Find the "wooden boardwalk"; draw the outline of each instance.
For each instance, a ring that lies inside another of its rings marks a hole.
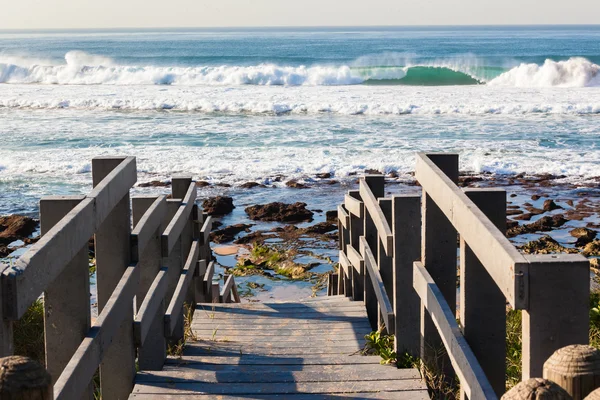
[[[235,398],[256,399],[288,398],[293,399],[340,398],[397,399],[429,399],[426,388],[416,369],[398,369],[392,366],[379,365],[379,356],[364,356],[359,353],[365,344],[364,336],[372,331],[363,302],[353,302],[343,296],[334,296],[293,303],[198,304],[192,328],[197,340],[188,342],[180,359],[168,358],[162,371],[145,371],[137,374],[135,387],[129,399],[168,399],[172,398],[225,399]]]

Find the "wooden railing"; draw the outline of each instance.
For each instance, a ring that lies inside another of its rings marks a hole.
[[[172,199],[162,196],[143,196],[130,198],[130,190],[137,180],[136,161],[134,157],[94,158],[92,164],[93,190],[86,196],[64,196],[44,198],[40,201],[40,215],[42,238],[10,266],[1,265],[0,306],[0,357],[13,354],[12,324],[23,316],[29,306],[43,294],[46,367],[52,378],[55,399],[72,399],[92,396],[92,378],[99,367],[101,392],[104,399],[127,398],[133,387],[137,361],[139,371],[161,369],[166,357],[167,345],[182,339],[184,335],[184,303],[193,304],[213,300],[211,290],[214,270],[209,244],[211,217],[205,218],[196,203],[196,186],[190,177],[173,177],[172,182]],[[99,316],[91,323],[88,243],[93,236]],[[231,276],[225,287],[235,292],[235,284]]]
[[[542,376],[542,364],[557,349],[572,344],[587,344],[589,323],[589,262],[582,255],[522,255],[506,238],[506,192],[498,189],[460,189],[456,184],[458,180],[458,156],[454,154],[428,154],[418,153],[415,175],[422,188],[422,195],[405,195],[384,198],[384,176],[368,175],[360,180],[358,191],[350,191],[338,209],[340,247],[339,276],[330,277],[330,294],[344,294],[358,301],[364,301],[373,329],[382,329],[395,336],[395,350],[421,359],[424,365],[442,365],[447,379],[457,374],[463,395],[472,399],[497,399],[505,390],[505,344],[507,303],[523,312],[523,379]],[[457,308],[457,283],[459,279],[460,306]],[[457,274],[457,251],[459,255],[459,278]]]

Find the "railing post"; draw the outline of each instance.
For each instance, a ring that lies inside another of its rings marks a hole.
[[[502,292],[481,263],[461,237],[460,244],[460,321],[464,336],[480,364],[496,394],[500,397],[505,392],[505,360],[506,352],[505,348],[506,320],[506,299]],[[501,189],[464,189],[465,193],[503,234],[506,229],[506,192]]]
[[[172,178],[172,192],[173,198],[180,199],[184,199],[187,192],[193,180],[191,176],[177,176]],[[181,243],[182,259],[186,260],[190,250],[193,238],[193,213],[192,213],[181,235]],[[196,304],[195,293],[195,288],[191,284],[186,295],[185,302],[192,305]]]
[[[166,307],[170,303],[176,288],[183,266],[185,258],[182,257],[182,248],[181,237],[176,242],[169,254],[162,254],[163,257],[162,262],[163,266],[167,268],[168,286],[165,298]],[[167,199],[167,212],[165,225],[168,225],[171,220],[175,215],[181,204],[181,199]],[[176,343],[184,337],[184,323],[183,318],[178,318],[173,333],[169,338],[169,341],[172,345]]]
[[[98,309],[101,312],[130,262],[130,237],[131,231],[130,208],[130,197],[128,192],[112,210],[97,230],[95,236],[95,246],[97,273]],[[133,388],[135,372],[135,346],[133,334],[133,302],[132,302],[115,337],[105,353],[100,368],[101,387],[103,399],[127,399]],[[92,174],[94,188],[115,168],[122,162],[122,158],[99,157],[92,160]]]
[[[452,311],[456,310],[457,231],[448,219],[427,193],[423,189],[422,204],[422,262],[440,290]],[[443,343],[432,320],[424,306],[421,304],[421,359],[426,365],[439,367],[446,376],[448,382],[452,380],[454,375],[449,358],[445,353]],[[428,157],[454,182],[458,182],[458,154],[432,154]]]
[[[382,242],[378,236],[377,245],[377,261],[381,277],[385,287],[388,296],[393,294],[393,257],[387,256]],[[379,198],[378,203],[390,227],[392,226],[392,199]],[[383,320],[381,317],[381,307],[378,303],[379,328],[382,328],[383,324]],[[388,331],[388,327],[384,328],[389,332],[394,331],[394,329]],[[392,297],[389,302],[392,303],[393,299]]]
[[[413,286],[413,262],[419,259],[421,254],[421,196],[407,195],[392,197],[392,230],[394,237],[393,282],[393,291],[387,293],[393,293],[393,302],[395,318],[395,351],[399,354],[406,352],[413,357],[419,357],[420,339],[420,300]]]
[[[555,254],[557,255],[530,255],[525,257],[529,263],[529,305],[527,310],[523,310],[522,321],[523,343],[522,341],[523,379],[542,376],[544,362],[557,350],[563,347],[574,344],[589,344],[589,279],[590,268],[589,261],[581,255]]]
[[[210,249],[208,243],[203,243],[204,239],[200,233],[204,220],[202,210],[198,205],[194,205],[192,212],[193,223],[192,225],[193,239],[199,239],[202,244],[200,250],[198,264],[194,272],[194,281],[191,285],[194,291],[194,298],[196,303],[203,303],[207,301],[206,293],[205,292],[203,278],[209,261],[207,258]]]
[[[140,371],[149,370],[161,370],[166,358],[166,339],[165,339],[163,318],[165,311],[165,303],[164,298],[158,311],[152,320],[151,325],[143,345],[138,347],[138,366]],[[153,240],[149,241],[144,250],[141,254],[132,254],[132,261],[137,262],[140,269],[140,282],[136,297],[136,310],[138,310],[145,298],[149,289],[161,268],[161,235],[164,230],[165,226],[163,217],[163,223],[157,228]],[[135,227],[145,213],[159,197],[151,196],[147,197],[136,197],[132,198],[132,206],[133,226]]]
[[[378,329],[379,321],[379,314],[377,300],[369,275],[365,270],[364,279],[364,301],[371,326],[373,330]],[[364,208],[364,236],[372,252],[378,254],[378,245],[379,239],[376,226],[374,224],[373,220],[366,207]],[[384,196],[384,185],[385,183],[383,175],[366,175],[364,178],[365,183],[370,189],[376,199]]]
[[[3,285],[0,280],[0,357],[4,357],[11,356],[14,352],[13,329],[13,322],[10,320],[4,318],[3,299]],[[0,263],[0,279],[2,279],[3,273],[5,269],[9,268],[9,265],[5,265]]]
[[[88,247],[87,242],[72,260],[63,270],[55,281],[48,286],[44,293],[44,326],[46,367],[51,376],[53,384],[57,380],[81,342],[88,332],[91,324],[90,297],[90,285]],[[67,214],[85,198],[84,196],[54,196],[40,199],[40,212],[41,234],[44,235]],[[94,390],[91,385],[82,397],[91,398]]]
[[[359,251],[359,238],[363,235],[364,229],[364,215],[365,211],[363,202],[361,204],[363,219],[360,218],[351,213],[350,215],[349,243],[355,250]],[[352,267],[352,299],[355,301],[364,301],[364,270],[361,272],[357,270],[357,266]],[[358,191],[349,191],[348,195],[358,200],[361,199]]]

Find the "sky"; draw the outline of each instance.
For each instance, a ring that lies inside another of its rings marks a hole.
[[[78,29],[132,27],[240,27],[299,26],[458,25],[533,24],[593,24],[599,22],[600,1],[596,0],[571,0],[567,3],[562,0],[416,0],[409,1],[393,0],[299,0],[293,1],[273,0],[39,0],[5,0],[0,8],[0,29]]]

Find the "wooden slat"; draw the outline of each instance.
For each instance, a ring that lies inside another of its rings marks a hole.
[[[120,327],[124,317],[133,305],[132,302],[139,283],[140,270],[136,265],[128,267],[103,309],[83,341],[71,359],[54,386],[54,399],[59,400],[66,400],[80,398],[82,393],[88,386],[101,361],[106,350],[111,344],[113,337]]]
[[[220,301],[220,303],[230,303],[231,301],[231,291],[233,287],[235,284],[234,277],[233,275],[229,275],[226,280],[224,285],[219,295]]]
[[[360,238],[361,253],[364,257],[366,270],[369,275],[380,309],[380,312],[384,320],[386,328],[389,334],[394,334],[395,329],[394,320],[394,311],[387,293],[374,257],[370,248],[364,237]]]
[[[483,265],[515,309],[526,309],[528,302],[528,265],[526,260],[494,224],[483,213],[429,158],[426,153],[418,153],[416,159],[416,169],[415,176],[423,188],[450,221]]]
[[[66,266],[85,245],[93,234],[96,228],[95,200],[87,197],[71,210],[38,241],[34,244],[9,267],[4,270],[2,274],[4,318],[12,320],[18,320],[45,289],[49,285],[57,278]]]
[[[316,312],[299,310],[294,313],[285,313],[265,311],[258,310],[253,312],[243,312],[245,310],[240,310],[241,312],[237,312],[233,309],[230,313],[226,310],[222,311],[212,310],[207,310],[210,320],[221,319],[232,319],[233,316],[236,319],[246,319],[269,318],[278,320],[293,319],[297,319],[300,315],[305,319],[313,319],[317,320],[322,318],[355,317],[364,317],[367,312],[363,309],[358,308],[347,311]]]
[[[353,197],[349,194],[346,194],[344,198],[344,205],[346,210],[351,214],[361,219],[364,217],[364,209],[363,202]]]
[[[200,243],[204,244],[208,244],[210,240],[210,235],[212,228],[212,222],[213,218],[209,215],[204,222],[200,231],[200,238],[202,242]]]
[[[338,205],[337,211],[338,213],[338,219],[344,228],[348,229],[349,228],[350,220],[350,216],[346,210],[343,205]]]
[[[204,290],[206,294],[210,293],[212,288],[212,282],[214,274],[214,263],[212,260],[208,265],[205,273],[203,279],[204,286]]]
[[[166,376],[169,372],[186,371],[198,371],[200,374],[206,372],[210,374],[216,372],[230,373],[232,372],[247,373],[260,372],[258,373],[281,372],[317,372],[322,371],[327,372],[338,371],[342,377],[345,372],[352,373],[362,371],[378,371],[391,378],[404,379],[417,379],[421,376],[417,369],[399,369],[392,365],[383,365],[379,364],[380,357],[376,356],[359,356],[352,356],[344,357],[351,361],[360,358],[372,359],[372,363],[352,362],[336,364],[316,364],[312,363],[304,365],[294,364],[285,364],[273,365],[269,364],[269,360],[265,360],[263,364],[247,365],[216,364],[214,363],[203,364],[195,363],[167,363],[163,371],[157,371],[156,374]]]
[[[352,273],[351,272],[352,265],[348,259],[345,253],[345,252],[340,250],[339,253],[339,264],[345,275],[348,276]]]
[[[181,312],[188,289],[194,275],[194,271],[196,267],[200,250],[200,244],[198,240],[194,240],[192,244],[189,254],[172,297],[164,317],[165,327],[165,331],[172,334],[178,321],[182,316],[182,312]]]
[[[196,199],[197,191],[194,181],[192,182],[189,187],[185,197],[182,203],[166,228],[162,236],[162,256],[167,258],[190,219],[191,213]]]
[[[377,234],[385,250],[386,256],[393,257],[393,235],[391,229],[379,204],[377,199],[367,184],[364,178],[360,178],[359,189],[361,198],[363,199],[364,205],[368,212],[377,230]]]
[[[168,283],[167,268],[161,268],[148,291],[148,292],[142,303],[138,312],[134,319],[134,333],[137,345],[142,346],[144,342],[153,321],[152,321],[159,309],[166,293]]]
[[[138,261],[140,255],[144,250],[149,241],[152,240],[163,220],[166,213],[166,196],[163,195],[158,197],[143,215],[133,230],[131,234],[132,258]]]
[[[331,395],[298,393],[290,393],[285,395],[285,399],[296,400],[323,400],[327,399],[332,400],[336,399],[340,400],[361,399],[391,399],[396,400],[401,397],[404,400],[429,400],[430,398],[426,389],[421,390],[399,391],[355,392],[344,394],[335,394]],[[240,395],[228,395],[200,394],[195,393],[191,394],[186,394],[186,399],[193,400],[240,400]],[[180,400],[182,395],[176,394],[165,394],[167,393],[155,394],[145,393],[138,395],[134,393],[130,397],[130,399],[163,400]],[[260,394],[260,400],[277,400],[282,399],[281,394]],[[244,398],[257,398],[251,395],[249,396],[244,396]]]
[[[165,365],[176,366],[181,365],[188,366],[195,363],[217,365],[232,365],[236,366],[243,365],[247,365],[251,366],[258,365],[292,365],[296,366],[315,365],[336,365],[359,364],[373,364],[380,365],[380,356],[370,356],[354,355],[350,356],[342,355],[305,355],[301,357],[280,357],[266,358],[259,356],[248,354],[239,354],[232,356],[211,356],[189,355],[185,354],[180,358],[171,358],[166,360]]]
[[[413,287],[421,299],[423,305],[428,311],[440,335],[455,372],[459,377],[462,389],[470,399],[498,399],[475,356],[463,336],[457,323],[453,312],[448,305],[439,289],[421,262],[415,262],[413,270]]]
[[[354,269],[356,269],[360,275],[364,274],[364,260],[362,256],[352,245],[348,245],[347,248],[347,258],[349,262],[350,262]]]

